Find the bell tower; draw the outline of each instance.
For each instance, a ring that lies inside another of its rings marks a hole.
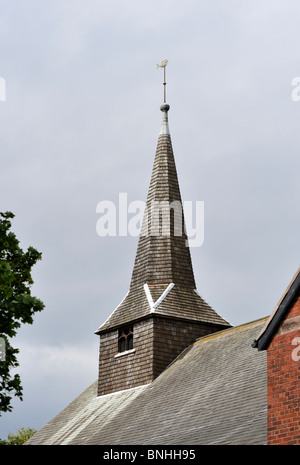
[[[146,206],[135,259],[129,291],[117,308],[96,332],[100,337],[98,396],[150,383],[190,344],[197,338],[232,326],[215,312],[197,293],[187,236],[185,232],[183,210],[168,121],[169,106],[165,101],[160,107],[162,114],[162,120],[147,199]]]

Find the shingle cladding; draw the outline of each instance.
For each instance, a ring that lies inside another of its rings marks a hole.
[[[159,136],[146,205],[145,213],[132,276],[131,285],[132,290],[137,286],[145,283],[158,284],[173,282],[194,289],[195,285],[189,247],[187,247],[187,238],[184,227],[184,220],[182,208],[182,203],[177,174],[170,134],[164,134]],[[170,218],[170,224],[162,222]],[[158,217],[161,211],[164,219]],[[177,228],[174,234],[174,224]]]
[[[199,339],[189,347],[152,383],[144,386],[103,396],[97,397],[97,381],[92,385],[29,440],[26,444],[74,444],[169,445],[254,444],[267,444],[267,376],[266,351],[258,352],[251,347],[251,343],[265,323],[266,319],[253,322],[221,331]]]
[[[213,310],[195,290],[190,290],[180,286],[175,285],[158,306],[155,311],[155,313],[165,316],[177,318],[180,317],[189,320],[199,321],[210,324],[210,323],[222,326],[230,326],[228,322]]]
[[[100,335],[99,376],[98,394],[102,395],[130,388],[153,381],[178,355],[181,351],[198,337],[229,327],[229,323],[216,313],[197,293],[189,247],[185,229],[184,214],[170,135],[165,126],[169,105],[162,105],[163,117],[163,125],[159,136],[145,210],[129,291],[117,308],[95,333]],[[136,352],[120,359],[118,340],[118,330],[130,324],[133,334],[133,347]],[[139,345],[144,347],[144,351],[138,350]]]
[[[96,333],[104,332],[114,327],[118,327],[130,322],[147,317],[154,313],[158,315],[180,319],[192,320],[210,324],[210,323],[222,326],[230,326],[228,322],[215,312],[194,289],[189,289],[175,285],[168,293],[164,299],[153,309],[150,304],[143,285],[134,291],[130,291],[110,317],[99,329]],[[160,297],[166,287],[165,285],[156,290],[152,291],[151,286],[149,286],[154,302]]]
[[[96,332],[98,334],[151,315],[153,311],[145,292],[144,285],[147,284],[152,295],[154,302],[158,299],[169,284],[174,283],[174,287],[160,305],[155,308],[155,313],[164,316],[201,321],[229,327],[228,322],[221,317],[195,292],[196,287],[187,236],[185,232],[185,224],[180,191],[170,134],[160,134],[158,140],[143,222],[133,269],[129,292],[117,308]],[[168,222],[164,223],[165,219],[170,220],[168,229]]]

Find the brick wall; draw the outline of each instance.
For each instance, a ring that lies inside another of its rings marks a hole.
[[[133,350],[119,354],[118,351],[118,329],[100,335],[100,344],[98,390],[98,395],[102,395],[146,384],[151,382],[189,345],[197,338],[218,330],[214,325],[203,325],[191,322],[186,322],[156,317],[152,317],[133,324]]]
[[[295,444],[300,445],[300,295],[298,294],[286,317],[280,326],[268,349],[267,355],[268,377],[268,445],[278,444],[287,445]]]

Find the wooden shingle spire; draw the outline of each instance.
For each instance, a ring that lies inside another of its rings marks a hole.
[[[184,225],[183,210],[170,134],[168,122],[169,105],[165,101],[166,92],[164,83],[164,102],[161,106],[162,120],[144,215],[129,291],[121,303],[100,328],[96,332],[100,337],[98,390],[99,396],[150,383],[159,376],[176,357],[197,338],[224,329],[230,325],[209,306],[197,293],[191,259]],[[162,64],[165,74],[166,60]]]
[[[184,223],[182,203],[168,122],[169,104],[163,103],[160,108],[162,112],[162,121],[144,215],[129,291],[125,298],[104,324],[95,332],[98,334],[144,318],[153,314],[179,319],[189,320],[211,324],[229,326],[227,322],[214,311],[197,293],[189,248]]]
[[[163,115],[162,126],[158,141],[152,174],[146,205],[145,213],[132,276],[131,287],[133,289],[140,285],[166,285],[173,283],[189,288],[196,289],[190,253],[184,228],[184,222],[182,204],[172,146],[168,125],[167,113],[170,105],[163,104],[161,108]]]

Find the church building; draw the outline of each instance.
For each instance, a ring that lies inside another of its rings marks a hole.
[[[128,292],[120,304],[96,331],[100,341],[98,379],[30,439],[26,444],[127,445],[219,445],[300,444],[300,267],[270,317],[234,327],[207,304],[196,286],[185,227],[182,203],[168,122],[169,105],[165,102],[161,105],[162,119],[144,216]]]

